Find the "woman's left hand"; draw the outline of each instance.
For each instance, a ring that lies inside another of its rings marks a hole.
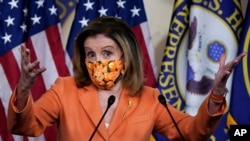
[[[212,89],[214,94],[217,95],[224,95],[227,90],[226,88],[226,84],[229,77],[233,70],[237,64],[237,63],[248,53],[244,52],[242,53],[236,57],[231,61],[225,64],[226,57],[224,53],[220,58],[219,63],[219,69],[217,73],[216,74]]]

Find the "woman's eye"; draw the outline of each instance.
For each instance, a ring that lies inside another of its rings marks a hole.
[[[94,58],[95,57],[95,53],[93,52],[88,52],[87,55],[88,58]]]
[[[104,51],[103,54],[105,57],[108,57],[112,55],[112,52],[108,51]]]

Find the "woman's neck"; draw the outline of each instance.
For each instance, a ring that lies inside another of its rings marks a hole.
[[[110,123],[115,111],[119,101],[120,96],[122,92],[122,85],[121,81],[119,82],[113,87],[109,90],[106,90],[98,89],[98,95],[101,108],[103,113],[104,113],[107,108],[108,100],[108,98],[112,95],[116,96],[115,97],[115,101],[106,114],[104,118],[105,124],[106,124],[108,129],[109,122]]]

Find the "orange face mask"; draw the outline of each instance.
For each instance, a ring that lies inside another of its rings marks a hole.
[[[112,88],[121,78],[124,73],[124,63],[123,61],[119,59],[120,60],[112,60],[106,61],[108,60],[100,61],[95,61],[93,62],[85,60],[85,63],[87,67],[89,75],[92,81],[97,87],[101,89],[108,90]]]

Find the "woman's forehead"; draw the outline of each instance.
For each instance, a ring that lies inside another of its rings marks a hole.
[[[87,48],[117,48],[118,46],[116,42],[110,38],[107,37],[103,35],[95,35],[97,36],[92,36],[87,38],[84,43],[84,47]]]

